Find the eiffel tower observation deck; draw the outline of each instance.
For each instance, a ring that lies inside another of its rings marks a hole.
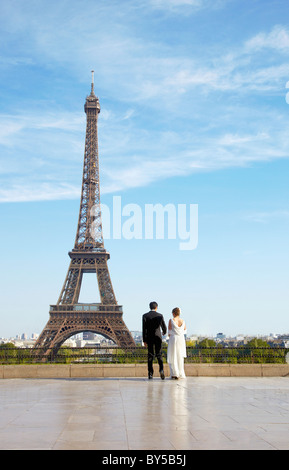
[[[40,350],[44,356],[48,355],[52,350],[56,352],[63,342],[73,335],[86,331],[94,332],[111,340],[118,346],[122,348],[135,347],[134,341],[122,318],[122,306],[118,305],[113,288],[107,264],[110,257],[104,246],[100,198],[99,169],[98,140],[98,116],[100,112],[99,100],[94,91],[94,72],[92,71],[91,93],[86,99],[84,109],[87,117],[81,198],[77,229],[74,247],[69,253],[70,263],[66,277],[56,305],[50,305],[49,319],[34,347]],[[79,303],[80,292],[84,273],[96,274],[100,299],[100,303]]]

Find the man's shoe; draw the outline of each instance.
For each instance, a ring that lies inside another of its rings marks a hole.
[[[151,374],[149,374],[148,377],[148,379],[153,379],[153,375]]]
[[[164,380],[165,378],[165,376],[164,371],[161,371],[160,374],[161,379]]]

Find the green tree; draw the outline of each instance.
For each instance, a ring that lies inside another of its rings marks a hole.
[[[0,345],[0,362],[8,364],[9,363],[15,363],[18,361],[16,360],[17,354],[17,347],[12,343],[6,343]]]
[[[250,356],[250,362],[255,363],[266,363],[283,362],[282,352],[280,355],[280,351],[277,351],[273,348],[265,341],[257,338],[253,338],[252,340],[248,342],[244,350],[247,351],[247,357]]]
[[[261,339],[255,338],[254,338],[248,342],[246,346],[249,348],[267,348],[271,346],[265,341]]]
[[[215,341],[211,339],[206,338],[196,344],[198,345],[196,346],[200,347],[209,348],[216,347],[216,343]]]

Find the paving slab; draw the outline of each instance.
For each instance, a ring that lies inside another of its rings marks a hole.
[[[163,381],[157,377],[150,381],[140,377],[102,378],[11,379],[0,381],[0,450],[7,450],[172,450],[289,450],[289,377],[189,377],[183,380],[173,381],[167,378]]]

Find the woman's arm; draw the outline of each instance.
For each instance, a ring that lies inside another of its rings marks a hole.
[[[172,329],[171,320],[170,318],[168,325],[168,335],[170,338],[170,332]]]

